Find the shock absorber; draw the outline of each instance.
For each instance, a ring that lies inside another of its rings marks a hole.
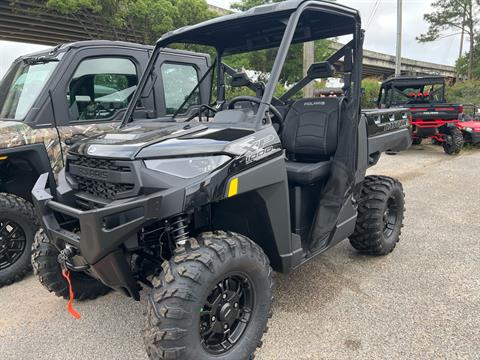
[[[171,236],[174,242],[177,246],[184,246],[189,237],[188,226],[188,217],[184,214],[172,218],[170,225],[171,229],[170,232]]]

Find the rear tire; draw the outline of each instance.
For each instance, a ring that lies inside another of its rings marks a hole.
[[[31,271],[31,248],[33,239],[38,227],[38,222],[34,212],[33,205],[24,199],[12,194],[0,193],[0,287],[11,284],[22,279],[25,275]]]
[[[358,201],[358,215],[354,234],[350,235],[350,242],[353,247],[361,252],[373,255],[385,255],[391,252],[395,247],[399,239],[403,225],[404,211],[404,195],[402,185],[398,180],[385,176],[367,176],[363,183]]]
[[[412,145],[419,145],[421,144],[423,139],[419,137],[415,137],[413,138],[412,139]]]
[[[444,152],[449,155],[455,155],[459,153],[462,149],[464,145],[464,140],[462,132],[459,129],[455,128],[450,128],[447,133],[445,137],[445,140],[442,145],[443,145]]]
[[[149,359],[214,360],[240,360],[251,359],[256,349],[262,344],[261,340],[271,313],[273,283],[271,276],[272,271],[267,258],[259,246],[240,234],[220,232],[202,233],[197,239],[191,238],[184,249],[163,264],[163,272],[153,280],[154,289],[149,298],[147,306],[147,315],[144,338]]]
[[[41,228],[35,236],[34,243],[32,249],[32,262],[34,273],[38,278],[43,287],[57,296],[65,299],[69,299],[69,293],[68,284],[61,274],[61,268],[57,260],[59,251],[53,244]],[[93,278],[82,272],[78,272],[70,271],[70,276],[75,299],[80,300],[94,299],[108,293],[110,288]]]

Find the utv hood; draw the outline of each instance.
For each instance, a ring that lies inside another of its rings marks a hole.
[[[180,156],[227,152],[231,142],[253,133],[253,131],[247,129],[227,128],[219,128],[211,124],[206,125],[195,123],[146,123],[142,124],[136,124],[80,142],[73,146],[70,153],[95,157],[105,157],[119,159],[132,159],[139,158],[144,159],[158,157]],[[234,148],[229,150],[235,152]]]
[[[456,125],[462,128],[466,128],[468,127],[474,129],[476,130],[474,131],[480,131],[480,121],[475,121],[474,120],[470,121],[460,122]]]

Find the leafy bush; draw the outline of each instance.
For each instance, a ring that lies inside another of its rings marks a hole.
[[[362,81],[362,87],[364,90],[364,94],[362,97],[362,101],[361,105],[362,109],[370,109],[376,107],[376,103],[380,89],[381,83],[380,79],[374,78],[367,78]]]
[[[472,103],[480,106],[480,80],[467,80],[469,81],[458,82],[452,86],[447,86],[446,91],[446,98],[449,102],[467,104]]]

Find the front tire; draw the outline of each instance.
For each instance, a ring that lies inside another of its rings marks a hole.
[[[355,231],[349,238],[352,246],[359,251],[365,253],[373,255],[385,255],[393,251],[399,239],[403,225],[404,213],[404,195],[402,185],[398,180],[385,176],[367,176],[364,180],[358,200],[358,213]]]
[[[448,132],[445,137],[445,140],[442,145],[443,145],[444,152],[449,155],[454,155],[459,154],[462,149],[464,145],[464,140],[462,132],[457,128],[450,128]]]
[[[43,287],[57,296],[65,299],[69,299],[69,290],[67,281],[62,277],[61,268],[57,260],[59,251],[53,244],[41,228],[35,236],[34,243],[32,249],[32,262],[34,273],[38,278]],[[78,272],[70,271],[70,277],[74,294],[76,300],[92,300],[108,293],[111,289],[97,280],[82,272]]]
[[[197,239],[191,238],[184,249],[163,264],[163,272],[153,280],[154,289],[148,300],[146,326],[144,332],[144,339],[149,359],[216,360],[240,360],[251,359],[257,347],[261,346],[261,338],[266,329],[267,323],[271,313],[273,283],[271,275],[272,271],[267,258],[259,246],[244,236],[235,233],[215,232],[202,233]]]
[[[24,199],[12,194],[0,193],[0,287],[11,284],[22,279],[25,275],[31,271],[31,261],[30,263],[32,241],[38,228],[38,222],[34,212],[33,205]]]

